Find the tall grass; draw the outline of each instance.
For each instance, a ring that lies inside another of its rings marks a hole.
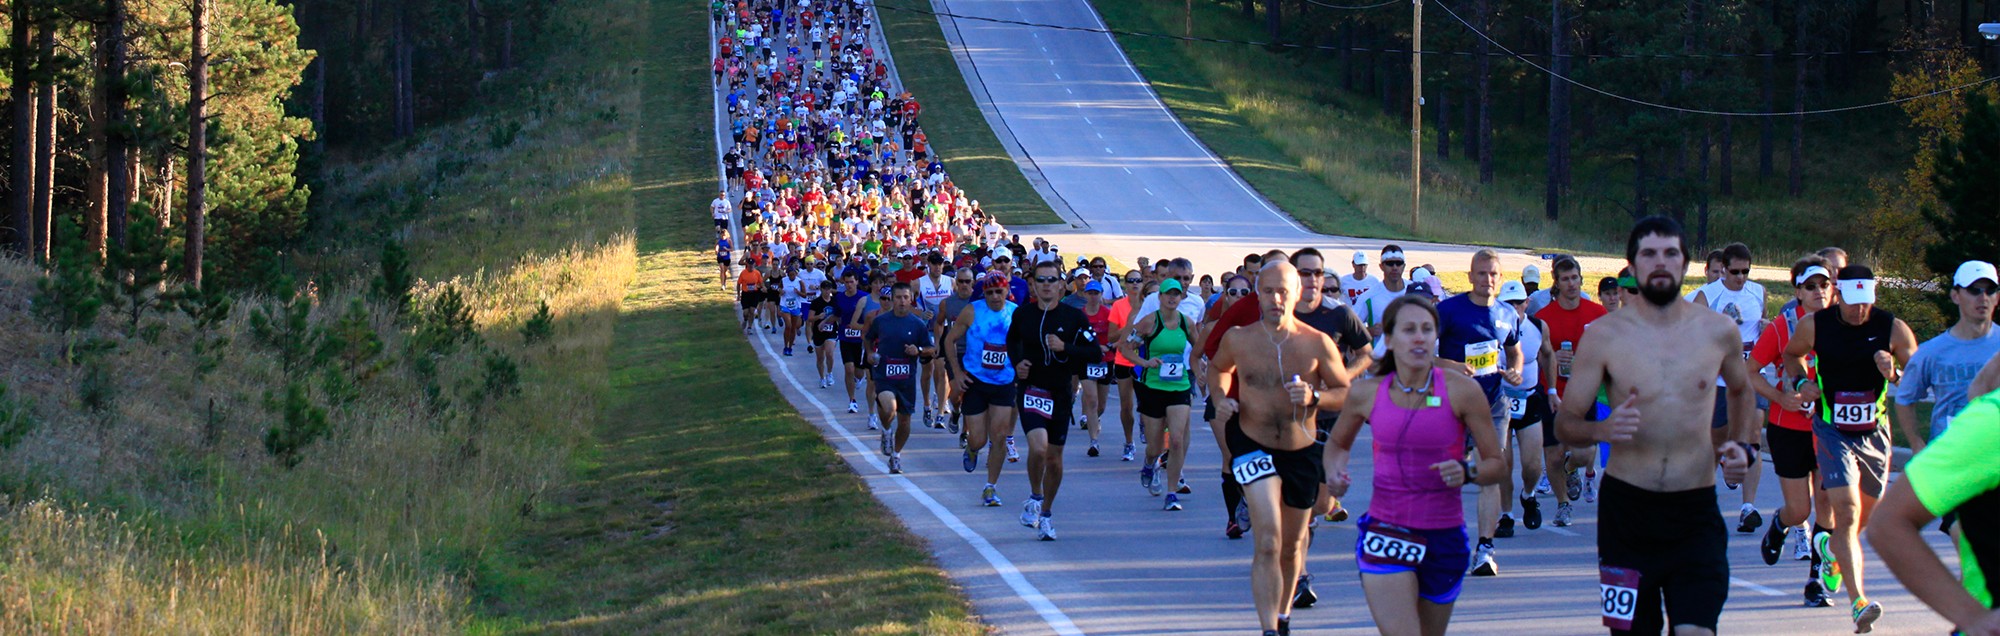
[[[285,375],[275,354],[252,337],[249,316],[280,301],[246,296],[210,335],[179,314],[156,315],[130,334],[103,319],[90,334],[115,345],[90,364],[71,366],[58,355],[63,338],[32,323],[27,308],[39,270],[19,261],[0,261],[0,375],[37,424],[17,446],[0,452],[0,492],[16,503],[0,514],[0,633],[433,633],[459,631],[469,624],[477,565],[569,482],[609,389],[607,362],[614,323],[636,266],[630,172],[640,26],[628,20],[644,3],[619,0],[563,6],[540,36],[542,61],[488,81],[486,103],[463,121],[440,124],[379,155],[337,157],[320,180],[313,239],[294,272],[314,299],[313,322],[328,325],[361,295],[382,240],[403,242],[419,275],[418,306],[451,288],[464,295],[484,344],[439,355],[412,344],[412,323],[381,304],[368,304],[367,326],[382,338],[385,363],[348,376],[360,392],[344,397],[312,374],[308,398],[328,411],[332,433],[305,448],[298,466],[286,469],[265,451],[262,436],[279,416]],[[528,346],[515,331],[545,301],[556,321],[552,339]],[[109,406],[92,411],[79,394],[93,364],[108,379]],[[492,390],[490,362],[496,355],[519,364],[518,394]],[[205,374],[192,342],[227,336]],[[435,355],[435,376],[415,371],[415,358]],[[507,143],[486,130],[521,123]]]

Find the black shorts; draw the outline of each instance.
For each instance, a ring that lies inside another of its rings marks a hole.
[[[1067,386],[1051,389],[1022,383],[1017,386],[1016,405],[1024,434],[1037,430],[1045,430],[1048,445],[1065,446],[1073,410],[1075,397]],[[1029,400],[1047,399],[1036,408],[1030,408]],[[1030,395],[1031,391],[1048,393],[1046,398]],[[1049,414],[1045,417],[1036,409],[1046,409]]]
[[[1137,400],[1137,412],[1142,416],[1156,419],[1165,417],[1169,406],[1189,406],[1191,402],[1191,390],[1170,391],[1154,389],[1142,383],[1134,383],[1134,389]]]
[[[1135,379],[1134,368],[1128,365],[1112,364],[1113,381],[1125,381]]]
[[[1116,365],[1108,362],[1102,363],[1089,363],[1078,369],[1078,380],[1086,382],[1093,382],[1100,385],[1110,385],[1115,383],[1115,371]],[[1095,378],[1091,377],[1092,368],[1102,368]]]
[[[916,396],[917,388],[915,380],[897,381],[892,382],[877,375],[874,377],[877,394],[886,393],[892,393],[896,400],[896,413],[907,416],[913,414],[916,403]]]
[[[1339,411],[1330,412],[1326,411],[1321,411],[1316,414],[1315,426],[1316,430],[1315,441],[1315,448],[1323,449],[1324,445],[1329,438],[1332,430],[1341,416]]]
[[[1806,479],[1817,469],[1814,434],[1810,431],[1799,431],[1767,423],[1765,427],[1765,440],[1768,445],[1773,469],[1780,479]]]
[[[1659,634],[1669,625],[1685,624],[1714,630],[1729,591],[1729,566],[1726,555],[1727,534],[1712,486],[1667,493],[1644,490],[1608,475],[1603,478],[1599,503],[1598,545],[1601,565],[1636,570],[1640,576],[1633,620],[1633,634]]]
[[[1321,484],[1324,480],[1324,468],[1319,447],[1310,444],[1301,449],[1285,451],[1265,447],[1248,437],[1240,428],[1238,416],[1232,416],[1226,423],[1225,437],[1233,467],[1235,459],[1261,451],[1271,456],[1280,482],[1282,503],[1290,508],[1310,510],[1316,503]]]
[[[714,219],[714,224],[717,229],[729,229],[730,221],[726,218],[721,219]]]
[[[862,354],[863,343],[856,341],[848,341],[842,340],[839,345],[842,363],[853,365],[857,368],[866,368],[865,360]]]
[[[759,307],[764,301],[764,293],[760,291],[747,291],[739,293],[739,299],[742,306],[747,309],[753,309]]]
[[[1530,390],[1529,395],[1525,397],[1526,403],[1523,417],[1510,419],[1510,428],[1516,432],[1538,424],[1548,424],[1552,423],[1550,406],[1546,390],[1541,388]],[[1544,439],[1545,445],[1550,436],[1547,432],[1552,426],[1544,426]]]
[[[840,337],[837,329],[816,329],[813,338],[814,342],[819,343],[824,343],[834,341]]]
[[[989,406],[1012,407],[1016,406],[1016,390],[1014,384],[992,384],[974,379],[961,397],[960,414],[967,416],[975,416],[983,414]]]

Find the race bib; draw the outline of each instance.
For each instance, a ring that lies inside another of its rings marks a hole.
[[[823,333],[834,333],[837,329],[836,325],[830,321],[822,321],[817,325],[817,330]]]
[[[1360,557],[1362,561],[1377,565],[1415,568],[1421,564],[1427,552],[1427,543],[1425,538],[1400,527],[1376,521],[1360,538]]]
[[[1232,464],[1232,472],[1238,484],[1247,485],[1260,479],[1272,476],[1276,473],[1274,459],[1264,451],[1259,450],[1242,456],[1235,459]]]
[[[843,337],[850,339],[859,339],[863,335],[860,329],[856,328],[848,328],[843,331]]]
[[[1637,594],[1640,577],[1638,571],[1607,566],[1600,566],[1601,608],[1604,626],[1615,631],[1628,631],[1632,629],[1632,619],[1636,611]]]
[[[1108,375],[1108,365],[1104,363],[1095,363],[1086,365],[1085,370],[1085,377],[1093,380],[1102,379]]]
[[[1498,368],[1500,347],[1498,341],[1491,340],[1470,344],[1464,346],[1465,363],[1473,376],[1483,376],[1497,372]]]
[[[906,381],[912,378],[914,373],[914,364],[909,358],[886,358],[883,362],[884,379],[891,381]]]
[[[1158,379],[1163,381],[1174,382],[1180,381],[1186,376],[1187,368],[1184,355],[1179,354],[1162,355],[1159,359],[1161,363],[1158,369]]]
[[[1752,352],[1755,342],[1746,342],[1742,344],[1742,354],[1743,360],[1748,361],[1752,359]]]
[[[1528,397],[1522,396],[1507,395],[1505,398],[1508,403],[1510,418],[1517,420],[1525,419],[1527,414]]]
[[[1029,387],[1022,393],[1022,410],[1027,413],[1033,414],[1046,419],[1053,419],[1053,414],[1055,410],[1055,403],[1050,393],[1046,390],[1036,387]]]
[[[781,308],[788,312],[797,310],[799,308],[800,302],[797,298],[785,298],[781,300]]]
[[[1876,395],[1870,392],[1835,391],[1829,404],[1830,410],[1830,421],[1838,430],[1851,433],[1865,433],[1874,432],[1877,428],[1879,417],[1879,403]]]
[[[992,371],[1004,370],[1008,367],[1009,355],[1005,346],[1001,344],[985,343],[980,354],[981,368]]]

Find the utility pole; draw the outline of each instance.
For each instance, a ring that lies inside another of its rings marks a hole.
[[[1411,231],[1417,233],[1419,226],[1421,205],[1422,137],[1422,89],[1423,77],[1421,51],[1423,16],[1423,0],[1413,0],[1413,22],[1411,59],[1412,77],[1412,128],[1411,145],[1412,173],[1411,180],[1412,194]]]

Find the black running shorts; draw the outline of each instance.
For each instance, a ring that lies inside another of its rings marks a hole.
[[[1044,430],[1050,445],[1065,446],[1074,407],[1075,394],[1066,386],[1050,389],[1022,383],[1016,387],[1016,406],[1024,434],[1037,430]],[[1028,404],[1032,400],[1038,401],[1038,405]],[[1046,410],[1048,415],[1043,415],[1039,410]]]
[[[1141,416],[1158,419],[1164,418],[1169,407],[1176,406],[1189,406],[1191,402],[1191,390],[1166,391],[1154,389],[1141,383],[1134,383],[1134,389],[1137,400],[1137,411]]]
[[[896,402],[896,413],[907,416],[913,414],[916,403],[917,386],[915,379],[904,381],[889,381],[878,377],[875,378],[877,394],[890,393],[894,395]]]
[[[1817,466],[1813,432],[1795,430],[1767,423],[1765,427],[1765,438],[1768,445],[1773,469],[1781,479],[1807,479]]]
[[[985,413],[989,406],[994,406],[1010,408],[1016,406],[1016,392],[1014,384],[991,384],[974,379],[961,397],[960,414],[967,416],[976,416]]]
[[[1538,388],[1530,391],[1529,395],[1524,398],[1527,402],[1524,414],[1521,418],[1510,418],[1510,426],[1512,430],[1519,431],[1538,424],[1543,424],[1545,429],[1551,428],[1552,421],[1551,412],[1548,396],[1545,389]],[[1544,432],[1544,442],[1548,438],[1548,434]]]
[[[842,363],[853,365],[857,368],[866,368],[863,353],[863,343],[857,341],[853,342],[842,340],[839,345]]]
[[[1631,631],[1612,633],[1660,634],[1670,625],[1692,625],[1714,631],[1729,590],[1729,566],[1725,552],[1728,538],[1712,486],[1676,492],[1656,492],[1642,489],[1605,474],[1600,492],[1598,544],[1601,565],[1636,570],[1640,576]]]
[[[1112,367],[1113,381],[1125,381],[1135,379],[1134,368],[1132,366],[1113,363]]]
[[[1278,450],[1263,446],[1246,435],[1241,429],[1238,416],[1233,415],[1226,423],[1225,437],[1230,453],[1232,466],[1235,459],[1260,451],[1270,454],[1276,469],[1276,478],[1280,480],[1282,504],[1291,508],[1309,510],[1315,505],[1324,477],[1322,456],[1317,447],[1310,444],[1303,448],[1294,450]]]

